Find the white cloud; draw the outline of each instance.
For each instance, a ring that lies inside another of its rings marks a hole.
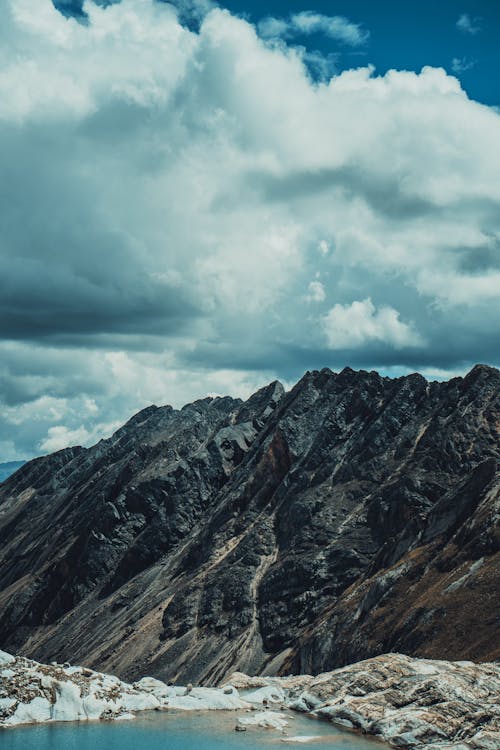
[[[459,74],[473,68],[477,61],[464,57],[460,58],[454,57],[452,60],[451,68],[454,73]]]
[[[265,38],[291,38],[302,35],[307,36],[314,34],[321,33],[332,39],[354,47],[360,46],[366,43],[369,37],[369,32],[361,27],[361,25],[352,22],[342,16],[331,16],[311,11],[304,11],[291,15],[286,19],[269,16],[259,21],[258,28],[260,35]]]
[[[287,37],[291,30],[291,26],[290,21],[283,18],[277,18],[272,16],[268,16],[260,20],[258,24],[258,30],[260,35],[265,38],[283,38]]]
[[[70,446],[77,446],[90,447],[101,439],[110,437],[123,424],[124,420],[106,423],[99,422],[93,425],[91,429],[88,429],[82,424],[72,429],[65,425],[53,425],[48,428],[46,437],[39,442],[37,446],[41,454],[45,454],[60,450]]]
[[[71,430],[62,425],[58,425],[49,428],[47,438],[40,443],[40,451],[43,453],[50,453],[64,448],[68,446],[72,446],[86,444],[89,440],[91,436],[82,424],[78,429]]]
[[[318,248],[321,254],[324,256],[328,255],[330,251],[330,246],[328,242],[326,240],[322,239],[318,244]]]
[[[0,25],[0,166],[6,188],[0,203],[0,401],[0,442],[17,457],[31,454],[48,440],[84,430],[92,438],[150,402],[179,404],[210,392],[244,395],[276,375],[292,381],[316,356],[315,366],[343,364],[456,372],[466,361],[498,359],[500,244],[500,114],[469,99],[457,79],[441,69],[425,68],[419,73],[392,70],[379,77],[370,66],[346,71],[326,83],[311,82],[301,53],[282,42],[271,45],[261,39],[252,25],[226,11],[211,10],[196,33],[180,25],[173,7],[148,0],[127,0],[105,8],[87,2],[88,25],[64,18],[41,0],[9,0]],[[325,329],[311,312],[327,289],[331,318]]]
[[[359,301],[354,301],[350,304],[343,305],[339,304],[334,305],[322,319],[325,336],[331,349],[344,349],[360,347],[370,342],[381,342],[397,349],[404,347],[422,346],[423,342],[420,336],[414,329],[412,325],[401,321],[397,310],[387,306],[376,309],[370,298]]]
[[[326,293],[323,284],[319,281],[311,281],[308,286],[308,293],[305,299],[309,302],[313,302],[318,303],[324,301],[326,298]]]
[[[462,32],[467,34],[474,35],[481,31],[481,26],[479,18],[471,18],[469,14],[463,12],[459,17],[456,23],[456,27]]]
[[[294,29],[303,34],[322,33],[331,38],[345,43],[352,46],[359,46],[365,43],[369,37],[369,33],[358,24],[353,23],[341,16],[329,16],[309,11],[304,11],[291,16],[291,24]]]

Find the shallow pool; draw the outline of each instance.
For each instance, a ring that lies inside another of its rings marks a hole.
[[[283,734],[277,730],[249,727],[246,732],[234,732],[237,717],[244,714],[237,712],[187,713],[149,712],[134,721],[65,723],[38,725],[5,730],[0,730],[0,750],[260,750],[271,747],[292,748],[306,747],[327,750],[376,750],[385,746],[377,742],[350,733],[337,730],[330,724],[293,713],[288,713],[291,718],[287,732],[289,736],[315,736],[319,738],[307,744],[282,742]]]

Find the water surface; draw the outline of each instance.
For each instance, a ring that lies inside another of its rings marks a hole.
[[[0,750],[269,750],[281,748],[308,748],[319,750],[380,750],[384,745],[348,732],[338,730],[326,722],[307,718],[293,712],[287,731],[290,736],[297,735],[320,736],[317,741],[310,743],[285,743],[280,740],[283,736],[278,730],[249,727],[246,732],[234,732],[236,720],[243,712],[225,712],[215,711],[210,713],[149,712],[134,721],[65,723],[35,725],[0,731]]]

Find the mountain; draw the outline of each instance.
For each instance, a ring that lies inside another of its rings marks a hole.
[[[500,371],[479,364],[465,378],[430,383],[418,374],[392,379],[368,371],[308,371],[290,392],[275,381],[243,402],[229,397],[199,400],[180,409],[152,406],[138,413],[111,437],[86,450],[76,446],[27,463],[0,486],[0,648],[49,662],[70,660],[132,679],[147,673],[165,679],[215,684],[236,669],[249,673],[315,673],[390,651],[431,658],[490,660],[500,657],[498,604],[500,477],[499,473]]]
[[[6,462],[0,463],[0,482],[3,482],[23,465],[24,465],[25,461],[10,461]]]

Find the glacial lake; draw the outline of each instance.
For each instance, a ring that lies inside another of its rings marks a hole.
[[[209,713],[166,713],[149,712],[133,721],[64,723],[37,725],[0,730],[0,750],[262,750],[276,748],[308,748],[320,750],[379,750],[387,745],[336,729],[329,723],[304,717],[299,714],[286,712],[292,717],[287,730],[289,736],[314,736],[319,738],[313,742],[301,743],[280,741],[283,736],[278,730],[249,727],[246,732],[234,732],[236,718],[243,713],[214,711]]]

